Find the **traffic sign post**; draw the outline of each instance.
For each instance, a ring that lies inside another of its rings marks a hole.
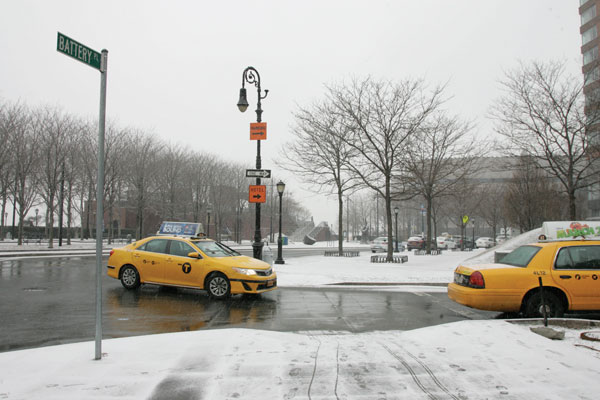
[[[246,172],[246,177],[249,178],[270,178],[271,176],[271,170],[255,169],[247,169]]]
[[[249,202],[252,203],[265,203],[266,201],[266,186],[264,185],[250,185],[249,188]]]
[[[95,349],[95,359],[100,361],[102,354],[101,350],[102,330],[102,253],[103,222],[104,210],[103,212],[104,182],[104,143],[105,133],[107,66],[108,51],[104,49],[99,53],[57,31],[57,51],[60,52],[100,71],[101,77],[99,121],[98,144],[98,162],[96,204],[96,316]]]

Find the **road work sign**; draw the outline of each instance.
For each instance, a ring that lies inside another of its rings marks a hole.
[[[267,138],[267,123],[265,122],[260,122],[262,123],[255,122],[257,123],[251,123],[250,126],[250,140],[266,140]]]
[[[266,186],[264,185],[250,185],[249,188],[249,202],[252,203],[265,203],[266,199]]]

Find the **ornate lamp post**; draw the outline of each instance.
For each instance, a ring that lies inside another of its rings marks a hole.
[[[282,196],[285,189],[285,184],[280,180],[277,184],[277,189],[279,196],[279,225],[278,248],[278,253],[276,261],[275,259],[275,264],[283,264],[285,263],[282,257]]]
[[[394,208],[395,218],[395,252],[399,252],[398,239],[398,217],[399,209],[397,206]]]
[[[212,205],[208,203],[206,211],[207,213],[207,237],[210,237],[210,216],[213,210]]]
[[[38,216],[39,210],[37,207],[35,210],[36,217],[35,215],[35,225],[37,228],[38,224]]]
[[[245,112],[249,105],[246,95],[245,83],[254,84],[257,89],[258,99],[256,112],[257,118],[257,122],[262,122],[262,115],[261,100],[266,98],[269,90],[265,90],[264,96],[262,96],[260,81],[260,76],[257,70],[252,67],[248,67],[243,71],[242,82],[242,87],[240,90],[240,96],[237,104],[238,108],[241,112]],[[261,203],[255,203],[255,216],[255,228],[254,241],[252,245],[253,249],[253,258],[262,259],[262,248],[264,244],[261,239],[261,230],[260,226],[261,222]],[[257,146],[256,169],[261,169],[261,156],[260,151],[261,141],[256,139]],[[256,177],[256,185],[261,185],[261,179]]]

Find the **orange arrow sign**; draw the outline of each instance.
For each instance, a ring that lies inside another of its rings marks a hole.
[[[265,122],[260,122],[262,123],[255,122],[257,123],[250,123],[250,140],[266,140],[267,138],[267,123]]]
[[[249,202],[252,203],[265,203],[266,199],[266,186],[264,185],[249,185]]]

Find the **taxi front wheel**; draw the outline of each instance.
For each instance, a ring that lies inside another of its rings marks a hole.
[[[207,280],[206,284],[206,288],[210,296],[216,299],[222,299],[228,297],[231,289],[229,280],[224,275],[220,274],[212,274]]]
[[[133,266],[129,265],[124,267],[121,274],[121,282],[123,286],[127,289],[135,289],[140,286],[140,277],[138,272]]]
[[[545,290],[544,295],[544,301],[546,309],[546,313],[547,317],[559,318],[564,315],[564,306],[560,299],[553,293]],[[541,292],[539,291],[530,296],[525,305],[525,313],[526,317],[539,318],[544,316],[543,312],[544,310],[541,297]]]

